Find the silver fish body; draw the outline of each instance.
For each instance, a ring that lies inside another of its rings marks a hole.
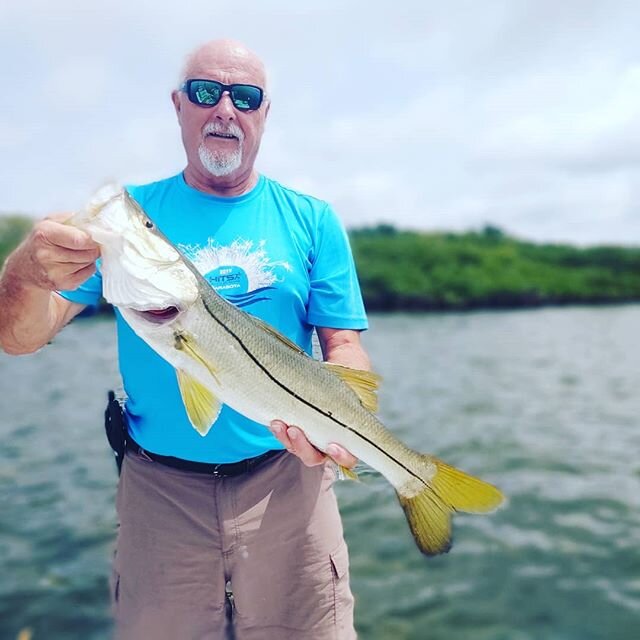
[[[125,191],[115,190],[102,194],[71,222],[89,232],[102,247],[102,269],[105,299],[115,304],[134,331],[176,369],[178,383],[187,412],[195,428],[204,435],[214,424],[223,402],[253,421],[266,425],[276,418],[300,427],[311,442],[323,452],[332,441],[338,443],[381,474],[394,486],[420,550],[429,556],[449,550],[451,542],[450,515],[457,510],[480,514],[494,510],[504,499],[495,487],[452,468],[436,458],[413,451],[392,434],[374,414],[376,375],[318,362],[260,320],[235,307],[217,294],[193,264],[169,241]]]

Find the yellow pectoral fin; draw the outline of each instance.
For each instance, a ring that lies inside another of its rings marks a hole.
[[[368,410],[372,412],[376,412],[378,408],[378,401],[376,393],[381,379],[377,374],[367,371],[356,369],[333,363],[327,362],[323,364],[333,373],[342,379],[358,396],[363,406]]]
[[[217,418],[221,410],[222,404],[218,398],[207,388],[189,374],[180,369],[176,370],[178,384],[188,417],[193,426],[202,437],[206,435]]]

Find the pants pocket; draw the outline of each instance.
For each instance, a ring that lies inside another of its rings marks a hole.
[[[350,589],[349,580],[349,565],[348,552],[346,544],[343,540],[340,545],[330,554],[330,560],[332,573],[334,608],[334,621],[338,633],[337,637],[341,640],[349,640],[356,637],[353,626],[353,613],[354,599]]]
[[[110,593],[111,607],[114,615],[116,614],[119,600],[120,598],[120,575],[114,568],[112,571],[109,582],[110,589]]]

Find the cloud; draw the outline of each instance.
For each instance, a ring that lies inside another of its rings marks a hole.
[[[10,88],[0,107],[0,210],[26,210],[40,213],[79,205],[95,186],[111,176],[124,181],[146,181],[179,171],[185,159],[169,97],[185,53],[200,41],[227,35],[245,40],[267,60],[272,107],[258,165],[260,169],[284,183],[332,201],[347,224],[358,225],[388,221],[411,228],[467,228],[491,222],[517,234],[538,239],[583,242],[638,242],[637,202],[640,167],[640,49],[635,31],[640,17],[640,7],[628,2],[493,0],[484,4],[461,0],[444,3],[405,0],[393,7],[362,1],[297,3],[292,0],[222,7],[196,0],[188,8],[161,0],[80,6],[67,0],[51,5],[38,0],[10,1],[0,8],[2,58],[17,61],[0,71],[3,86]]]

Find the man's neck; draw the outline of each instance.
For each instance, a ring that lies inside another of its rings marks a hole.
[[[238,176],[233,176],[215,177],[208,174],[204,175],[188,166],[184,170],[184,179],[188,185],[202,192],[223,197],[233,197],[245,194],[253,189],[256,185],[258,181],[258,173],[252,168],[248,173]]]

